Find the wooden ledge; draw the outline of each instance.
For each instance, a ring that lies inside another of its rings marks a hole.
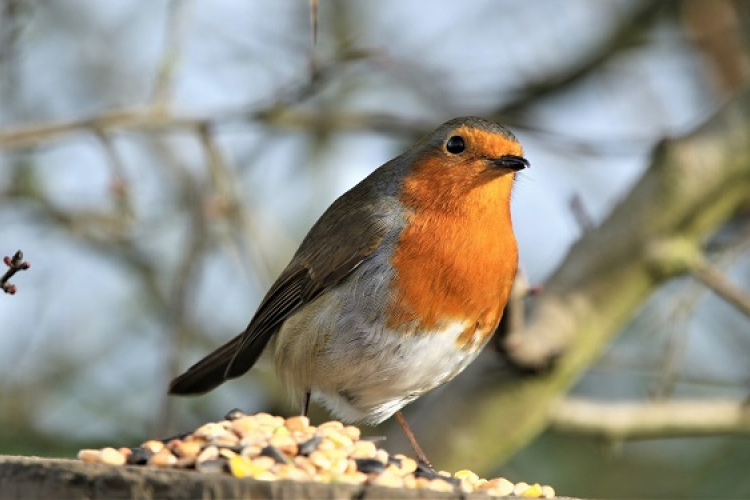
[[[137,466],[114,466],[84,463],[78,460],[11,456],[0,456],[0,500],[36,498],[83,499],[87,500],[108,499],[146,499],[235,498],[272,500],[279,499],[371,500],[380,499],[396,500],[400,499],[487,500],[488,496],[481,494],[444,493],[418,489],[397,489],[373,486],[360,486],[288,481],[261,481],[250,479],[238,479],[230,476],[201,474],[193,471]]]

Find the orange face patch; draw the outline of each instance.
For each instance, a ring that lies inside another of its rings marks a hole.
[[[455,130],[452,135],[458,135],[464,138],[467,144],[467,150],[476,154],[479,154],[489,158],[498,158],[504,155],[513,155],[522,156],[523,153],[521,145],[515,140],[493,133],[480,129],[463,126]]]
[[[415,160],[410,173],[405,177],[401,199],[406,206],[417,211],[435,209],[445,211],[461,211],[467,208],[474,211],[491,210],[497,209],[496,204],[509,204],[509,195],[514,176],[513,172],[493,167],[489,161],[507,155],[521,156],[523,152],[521,146],[515,141],[504,136],[469,127],[459,127],[447,136],[461,136],[466,144],[466,150],[460,154],[450,154],[443,148],[437,151],[430,151]],[[487,204],[480,204],[472,207],[470,198],[486,196],[490,198]]]

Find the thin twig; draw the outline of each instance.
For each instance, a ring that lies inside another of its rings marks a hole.
[[[119,213],[125,222],[132,218],[134,212],[131,201],[130,192],[130,187],[127,181],[126,171],[125,166],[120,156],[115,148],[111,137],[101,129],[96,129],[96,135],[102,146],[106,157],[106,164],[110,170],[112,175],[112,180],[110,185],[110,189],[113,196]]]
[[[313,48],[316,46],[317,42],[318,22],[319,4],[318,0],[310,0],[310,16],[312,36],[312,40]]]
[[[698,280],[690,280],[689,284],[673,299],[666,317],[656,328],[668,331],[663,355],[658,365],[655,369],[657,378],[651,388],[651,394],[656,400],[663,399],[673,392],[678,380],[682,384],[691,381],[690,376],[681,372],[680,367],[684,364],[690,330],[688,321],[696,309],[698,303],[710,289]],[[732,236],[708,244],[705,248],[710,249],[713,266],[725,269],[733,262],[745,255],[750,247],[750,223],[745,222],[745,228],[741,227],[734,231]],[[707,383],[705,378],[701,378],[702,383]],[[648,372],[652,368],[643,368]],[[693,384],[698,382],[692,379]]]
[[[18,250],[12,257],[6,256],[3,260],[6,265],[9,269],[0,278],[0,288],[7,294],[12,295],[16,293],[17,289],[15,285],[9,282],[9,281],[17,272],[26,270],[30,268],[30,263],[23,260],[23,254],[21,250]]]
[[[569,199],[569,208],[582,233],[586,233],[595,227],[592,217],[586,208],[580,195],[576,193]]]
[[[155,80],[152,98],[152,102],[155,107],[163,110],[168,108],[172,95],[173,81],[179,60],[181,42],[183,37],[185,20],[187,16],[188,4],[185,0],[171,0],[168,7],[164,46]]]
[[[221,119],[217,117],[189,117],[163,114],[155,112],[152,108],[128,108],[101,113],[93,117],[67,121],[22,126],[4,130],[0,130],[0,148],[20,148],[36,146],[44,143],[63,138],[71,134],[98,130],[105,132],[133,129],[148,131],[168,128],[172,129],[193,128],[206,121]]]
[[[712,290],[747,316],[750,317],[750,294],[735,285],[725,277],[721,270],[717,268],[704,259],[703,261],[691,267],[691,272],[693,276]]]

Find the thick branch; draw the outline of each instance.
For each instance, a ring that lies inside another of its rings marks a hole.
[[[570,250],[560,267],[549,280],[525,329],[507,337],[504,347],[515,364],[534,369],[546,368],[553,361],[554,368],[546,375],[500,380],[488,376],[489,363],[486,359],[451,384],[448,390],[413,418],[418,436],[434,464],[448,470],[459,467],[470,457],[474,469],[485,472],[505,460],[547,426],[550,409],[561,397],[644,302],[669,276],[654,271],[650,255],[654,242],[680,238],[698,245],[725,222],[750,197],[750,94],[749,90],[737,98],[697,131],[681,139],[664,141],[656,150],[651,166],[631,191],[599,227],[587,233]],[[447,425],[459,431],[444,432]],[[419,419],[420,414],[428,414],[429,418]]]
[[[694,436],[737,435],[750,435],[750,407],[737,401],[718,400],[675,401],[646,403],[596,402],[574,399],[567,399],[554,406],[551,415],[550,425],[553,429],[563,432],[597,435],[615,441],[630,439],[641,439]]]
[[[528,329],[508,339],[507,346],[515,362],[532,367],[543,366],[556,355],[570,350],[587,330],[608,325],[615,319],[614,326],[619,327],[659,284],[672,276],[653,270],[652,247],[662,241],[681,240],[699,246],[706,236],[720,227],[750,195],[750,90],[731,103],[697,132],[681,139],[663,142],[656,150],[651,166],[627,196],[600,227],[588,233],[572,247],[563,263],[546,284],[546,292]]]

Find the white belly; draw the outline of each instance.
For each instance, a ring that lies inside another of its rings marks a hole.
[[[423,394],[449,381],[462,371],[476,358],[484,344],[476,343],[469,348],[459,349],[457,340],[467,327],[465,322],[455,322],[429,333],[397,333],[379,327],[377,321],[363,328],[341,327],[341,321],[331,325],[330,318],[337,318],[336,311],[321,311],[337,301],[327,301],[323,304],[287,320],[275,339],[274,349],[277,372],[290,389],[300,394],[312,388],[313,398],[325,404],[334,415],[346,422],[380,423],[407,404]],[[303,336],[311,342],[297,342]]]

